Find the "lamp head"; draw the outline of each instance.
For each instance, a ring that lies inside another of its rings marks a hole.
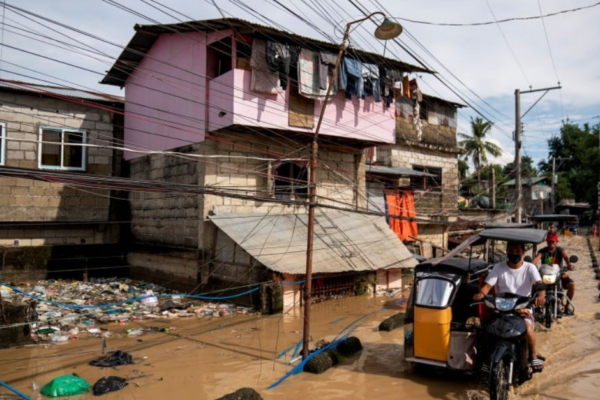
[[[387,40],[394,39],[402,33],[403,29],[401,25],[386,18],[384,20],[375,31],[374,36],[381,40]]]

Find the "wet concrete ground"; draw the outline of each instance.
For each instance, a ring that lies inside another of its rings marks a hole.
[[[243,316],[228,318],[151,321],[108,326],[115,334],[107,342],[108,350],[125,350],[133,355],[136,364],[105,369],[89,366],[87,362],[101,355],[102,339],[80,335],[78,340],[55,346],[34,346],[0,351],[0,379],[35,398],[40,395],[32,387],[33,382],[39,388],[55,377],[74,372],[92,384],[101,377],[113,375],[130,378],[130,385],[119,392],[106,395],[104,399],[214,399],[243,387],[253,387],[266,399],[397,399],[463,399],[476,400],[488,398],[486,388],[476,379],[458,374],[444,374],[418,375],[407,371],[402,361],[403,330],[380,332],[376,329],[382,320],[395,313],[397,309],[381,309],[385,304],[395,306],[397,299],[365,297],[328,301],[312,306],[312,340],[331,340],[349,324],[366,314],[374,313],[363,320],[352,335],[359,337],[365,347],[360,356],[344,365],[333,368],[321,375],[301,374],[291,376],[274,389],[266,388],[290,371],[291,352],[278,359],[279,354],[298,343],[302,336],[302,315],[299,309],[288,309],[283,315],[267,316]],[[571,275],[577,284],[576,315],[562,320],[549,332],[538,332],[539,351],[548,357],[545,371],[518,389],[515,398],[527,400],[548,399],[597,399],[600,380],[600,304],[586,240],[580,237],[562,239],[560,244],[581,258]],[[127,337],[125,331],[140,326],[173,327],[168,333],[147,333],[138,337]],[[77,398],[86,399],[94,397],[90,393]]]

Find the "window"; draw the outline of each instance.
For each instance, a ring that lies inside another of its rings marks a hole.
[[[6,127],[5,123],[0,123],[0,165],[5,165],[6,139]]]
[[[413,166],[413,171],[424,172],[435,176],[416,176],[410,178],[410,185],[412,189],[419,190],[426,190],[436,192],[442,192],[442,169],[438,168],[421,166]]]
[[[86,132],[82,130],[67,129],[48,127],[41,127],[39,135],[40,146],[39,147],[39,168],[70,170],[77,170],[81,171],[85,170],[86,160],[86,154],[83,146],[86,142]]]
[[[308,170],[306,165],[292,162],[284,162],[275,169],[274,178],[274,193],[276,198],[284,200],[288,200],[296,198],[308,198]]]
[[[416,289],[417,296],[415,300],[416,305],[431,307],[438,307],[443,308],[447,307],[455,287],[460,279],[459,277],[454,277],[452,281],[443,279],[436,279],[435,277],[419,279],[417,286],[417,291]]]

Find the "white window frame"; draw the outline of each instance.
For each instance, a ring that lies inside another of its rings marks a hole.
[[[6,124],[2,122],[0,122],[0,130],[1,128],[0,137],[0,165],[5,165],[6,144]]]
[[[72,171],[86,171],[87,157],[86,147],[87,141],[87,134],[86,130],[69,128],[62,128],[47,126],[40,126],[38,136],[38,169],[45,169],[59,170]],[[43,130],[52,130],[61,132],[60,154],[61,166],[49,165],[42,165],[42,149],[44,145],[42,142],[42,134]],[[77,132],[82,134],[82,167],[68,167],[63,165],[64,161],[64,138],[65,132]]]

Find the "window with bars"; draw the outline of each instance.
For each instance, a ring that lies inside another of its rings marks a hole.
[[[80,171],[84,171],[86,164],[86,154],[84,146],[86,142],[86,131],[74,129],[49,127],[40,127],[39,136],[39,149],[38,166],[42,169],[54,169]]]
[[[442,168],[429,167],[425,166],[418,166],[414,165],[412,169],[415,171],[424,172],[435,176],[415,176],[410,178],[410,188],[417,190],[424,190],[436,192],[442,192]]]

